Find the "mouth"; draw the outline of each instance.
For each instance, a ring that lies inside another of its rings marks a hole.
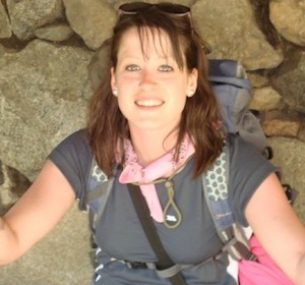
[[[137,106],[142,107],[150,108],[155,107],[159,107],[163,105],[164,103],[164,101],[157,99],[145,99],[141,100],[136,100],[135,103]]]

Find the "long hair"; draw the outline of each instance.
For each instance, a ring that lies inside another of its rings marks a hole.
[[[100,89],[92,96],[89,108],[89,113],[87,127],[89,142],[96,160],[99,166],[107,175],[111,176],[118,160],[117,156],[117,147],[122,146],[123,138],[129,138],[129,130],[127,121],[119,109],[117,99],[112,93],[110,79],[110,71],[111,67],[116,68],[118,51],[122,37],[126,31],[133,27],[137,28],[142,46],[145,51],[143,44],[143,29],[148,28],[152,31],[165,32],[169,38],[173,50],[174,56],[180,69],[187,68],[189,72],[195,67],[198,71],[198,79],[196,92],[193,96],[187,99],[185,107],[183,111],[179,127],[177,141],[175,150],[177,157],[180,146],[185,135],[188,134],[194,143],[195,151],[195,160],[196,164],[194,176],[198,176],[210,166],[220,153],[223,145],[223,141],[222,134],[219,127],[219,112],[217,103],[208,80],[208,64],[207,59],[202,48],[202,41],[192,26],[189,15],[181,16],[173,15],[169,15],[155,8],[132,15],[121,15],[118,20],[113,30],[113,36],[108,42],[110,50],[108,68],[101,81]],[[118,161],[124,162],[124,155]]]

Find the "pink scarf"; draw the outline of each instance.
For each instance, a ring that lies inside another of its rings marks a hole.
[[[125,161],[125,166],[119,178],[119,182],[123,184],[132,183],[139,183],[141,191],[147,203],[150,210],[150,213],[154,220],[158,222],[164,222],[164,215],[156,190],[154,183],[154,180],[161,178],[167,178],[171,176],[185,164],[187,160],[194,152],[194,147],[188,136],[186,136],[181,145],[181,146],[177,163],[174,159],[174,149],[164,155],[160,158],[154,161],[144,168],[137,161],[137,156],[130,141],[126,140],[124,141]]]

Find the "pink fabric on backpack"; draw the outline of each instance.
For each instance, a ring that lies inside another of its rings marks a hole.
[[[258,260],[256,261],[243,260],[239,262],[239,284],[242,285],[295,285],[275,263],[262,247],[254,235],[250,240],[250,246],[251,250],[256,256]]]

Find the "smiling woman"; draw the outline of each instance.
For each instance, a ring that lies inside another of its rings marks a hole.
[[[177,138],[178,127],[187,97],[193,96],[197,86],[197,69],[188,70],[186,67],[179,68],[174,56],[169,38],[165,32],[146,28],[142,29],[142,43],[137,28],[130,28],[124,35],[121,40],[121,47],[118,51],[117,62],[117,66],[112,68],[112,90],[116,91],[118,98],[118,104],[121,111],[128,121],[130,135],[136,150],[140,149],[143,144],[146,146],[146,150],[142,154],[146,157],[137,157],[141,163],[149,163],[149,159],[153,160],[161,156],[175,146]],[[164,149],[162,138],[166,138],[166,148]],[[152,138],[161,138],[161,140],[152,140]]]
[[[217,232],[213,218],[234,217],[234,225],[250,226],[257,239],[271,256],[274,261],[295,284],[305,285],[305,230],[290,207],[275,173],[276,168],[251,145],[238,136],[227,133],[222,127],[218,105],[209,82],[207,59],[202,48],[202,43],[192,25],[189,7],[166,3],[153,4],[133,2],[119,6],[118,19],[109,42],[110,55],[108,68],[99,90],[91,99],[87,127],[69,136],[53,150],[37,179],[21,198],[0,221],[0,264],[5,264],[18,258],[55,226],[78,197],[81,208],[86,209],[89,199],[93,199],[91,210],[95,213],[92,231],[96,253],[95,258],[96,266],[91,285],[189,284],[238,285],[237,266],[233,272],[229,271],[228,244],[224,245]],[[143,215],[135,212],[144,207],[148,211],[143,227],[148,223],[152,225],[172,262],[160,265],[159,258],[152,249],[149,242],[151,235],[145,234],[140,223]],[[224,206],[223,195],[232,209],[214,217],[211,213],[208,201],[210,193],[216,205]],[[213,183],[203,185],[201,178],[210,176]],[[227,173],[227,184],[218,173]],[[223,156],[230,165],[229,172],[225,166]],[[106,180],[108,188],[99,187]],[[138,200],[144,203],[135,208]],[[223,187],[219,192],[218,183]],[[107,194],[107,203],[103,199]]]
[[[219,112],[215,97],[208,81],[207,68],[207,60],[202,49],[203,43],[192,26],[189,9],[185,6],[161,3],[156,6],[136,1],[135,5],[123,4],[119,10],[119,20],[114,28],[114,32],[110,45],[110,60],[111,78],[104,78],[100,89],[92,99],[90,108],[88,129],[91,146],[94,150],[97,162],[107,174],[111,175],[117,150],[113,150],[113,145],[119,145],[122,154],[124,138],[132,139],[139,160],[146,165],[174,147],[177,156],[183,139],[187,133],[194,139],[197,151],[196,162],[196,173],[199,174],[210,165],[220,153],[223,143],[222,133],[214,127],[219,122]],[[98,143],[102,138],[103,146]],[[124,165],[124,155],[121,159]],[[109,125],[114,126],[110,131]],[[99,94],[103,94],[102,101]]]

